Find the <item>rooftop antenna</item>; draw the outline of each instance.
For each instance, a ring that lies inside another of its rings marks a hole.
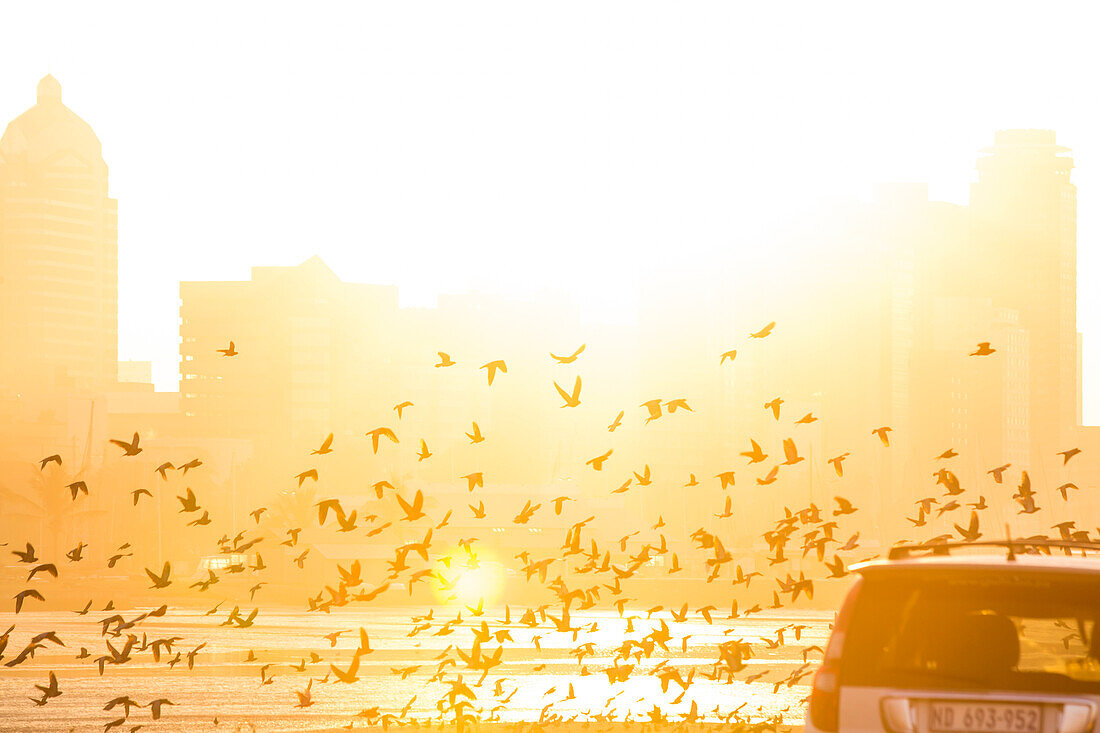
[[[1007,560],[1011,561],[1015,561],[1016,557],[1013,544],[1012,543],[1011,532],[1009,523],[1005,522],[1005,533],[1008,544],[1008,551]]]

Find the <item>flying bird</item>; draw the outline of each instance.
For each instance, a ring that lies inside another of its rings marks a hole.
[[[661,417],[662,415],[662,399],[652,399],[641,404],[640,407],[645,407],[649,413],[645,421],[646,424]]]
[[[783,440],[783,446],[785,458],[784,465],[794,465],[804,460],[804,458],[798,455],[797,447],[793,440],[788,438]]]
[[[764,404],[764,409],[772,411],[775,420],[779,421],[780,413],[780,407],[784,401],[781,397],[776,397],[776,398]]]
[[[140,440],[139,433],[135,432],[130,442],[111,438],[109,442],[123,449],[124,451],[124,457],[136,456],[142,452],[142,448],[139,446]]]
[[[153,584],[149,589],[161,589],[166,587],[172,583],[169,578],[171,571],[171,566],[169,562],[165,562],[162,572],[158,575],[146,567],[145,571]]]
[[[981,537],[979,526],[979,519],[977,511],[972,511],[968,526],[964,528],[958,524],[953,524],[953,527],[966,542],[971,542],[975,541]]]
[[[179,496],[175,497],[180,501],[182,507],[179,513],[196,512],[199,508],[196,496],[191,488],[186,488],[186,496]]]
[[[440,359],[440,362],[433,365],[437,368],[448,367],[452,366],[456,363],[451,358],[449,354],[441,351],[437,353]]]
[[[411,504],[402,498],[399,494],[395,495],[397,501],[400,507],[405,514],[401,521],[414,521],[425,516],[423,510],[422,512],[424,499],[422,491],[418,490]]]
[[[750,465],[761,462],[769,456],[763,452],[759,444],[754,439],[750,439],[751,446],[751,450],[739,453],[744,457],[749,458],[749,463]]]
[[[773,321],[768,324],[758,331],[750,334],[750,337],[759,339],[764,338],[771,334],[773,330],[777,323]]]
[[[571,393],[565,391],[555,380],[554,387],[565,402],[559,407],[575,407],[579,405],[580,401],[579,397],[581,389],[581,377],[577,376]]]
[[[413,402],[407,400],[397,404],[392,408],[397,412],[398,420],[402,418],[404,409],[408,407],[415,406]]]
[[[1063,465],[1066,465],[1073,457],[1082,452],[1080,448],[1073,448],[1068,450],[1059,452],[1058,455],[1061,455],[1063,458]]]
[[[1056,489],[1061,495],[1064,501],[1068,501],[1068,490],[1078,490],[1078,486],[1072,482],[1067,482],[1057,487]]]
[[[491,386],[498,371],[505,373],[507,373],[507,367],[504,360],[494,360],[482,365],[480,368],[487,370],[487,377],[488,385]]]
[[[558,364],[569,364],[575,362],[578,357],[586,348],[586,344],[583,344],[571,354],[567,356],[557,356],[551,352],[550,355]]]
[[[325,439],[319,448],[311,451],[311,455],[324,455],[332,452],[331,446],[335,435],[331,432]]]
[[[871,434],[877,435],[884,446],[889,447],[890,443],[888,433],[893,430],[891,427],[883,426],[873,430]]]
[[[996,352],[996,349],[991,347],[989,342],[979,342],[975,351],[971,352],[969,356],[988,356]]]
[[[393,430],[387,427],[380,427],[366,433],[372,440],[372,445],[373,453],[377,455],[378,451],[379,441],[380,437],[385,437],[389,439],[395,444],[399,442]]]
[[[14,596],[15,602],[15,613],[18,614],[21,610],[26,599],[29,597],[44,603],[45,599],[41,593],[34,589],[27,589],[20,592]]]
[[[222,349],[217,349],[217,352],[222,354],[224,358],[225,357],[232,357],[237,356],[239,352],[235,348],[235,343],[231,340],[229,343],[228,348]]]
[[[621,410],[613,421],[608,427],[608,432],[614,432],[617,428],[621,426],[621,422],[626,412]]]
[[[598,471],[602,470],[603,464],[613,453],[613,449],[610,449],[605,453],[586,461],[586,465],[591,465],[594,470]]]
[[[849,451],[844,453],[829,459],[828,462],[833,465],[835,471],[838,477],[843,477],[843,461],[850,455]]]

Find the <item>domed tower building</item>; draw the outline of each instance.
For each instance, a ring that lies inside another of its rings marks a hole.
[[[102,157],[101,143],[89,125],[62,103],[61,85],[50,75],[37,84],[37,103],[9,124],[0,140],[0,390],[8,394],[98,392],[117,381],[117,202],[108,195],[108,169]]]

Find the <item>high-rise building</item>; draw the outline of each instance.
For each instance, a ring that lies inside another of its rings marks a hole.
[[[988,155],[978,160],[979,181],[971,187],[972,247],[966,269],[973,275],[973,294],[990,299],[994,306],[1011,309],[1019,313],[1019,326],[1027,331],[1030,395],[1028,410],[1033,461],[1065,448],[1072,439],[1079,413],[1078,362],[1078,336],[1076,326],[1076,189],[1069,179],[1074,161],[1062,154],[1069,150],[1056,144],[1053,130],[1007,130],[996,133],[993,146],[982,151]]]
[[[255,267],[250,281],[180,283],[181,410],[195,435],[250,440],[278,461],[290,451],[307,452],[333,431],[342,441],[353,435],[362,439],[367,403],[393,382],[391,346],[397,311],[397,288],[343,282],[316,256],[296,267]],[[227,349],[232,340],[240,356],[223,356],[217,349]]]
[[[108,195],[108,169],[102,156],[100,141],[89,125],[62,103],[60,83],[48,75],[37,84],[37,103],[9,124],[0,140],[0,385],[12,393],[103,391],[115,381],[117,366],[117,202]]]

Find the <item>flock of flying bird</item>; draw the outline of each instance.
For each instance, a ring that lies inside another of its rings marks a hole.
[[[561,523],[565,533],[558,553],[541,558],[526,550],[514,556],[519,577],[543,587],[549,602],[490,620],[482,603],[460,607],[453,617],[436,616],[436,607],[411,618],[408,636],[469,634],[445,649],[421,672],[421,664],[389,669],[398,678],[421,676],[444,690],[434,704],[439,721],[499,720],[518,688],[497,673],[516,628],[532,633],[535,648],[550,633],[570,640],[576,664],[576,685],[589,675],[605,677],[612,689],[644,674],[658,679],[663,693],[675,690],[671,704],[690,703],[688,712],[672,714],[656,703],[642,720],[653,723],[721,721],[752,730],[779,729],[783,714],[762,716],[744,707],[702,711],[689,695],[693,682],[704,679],[720,684],[770,682],[774,691],[804,683],[823,651],[816,643],[796,649],[803,662],[783,674],[748,661],[760,650],[800,644],[805,625],[787,622],[765,637],[745,638],[730,624],[703,664],[686,667],[669,659],[677,652],[687,655],[690,635],[675,636],[675,624],[698,618],[709,625],[791,605],[801,597],[813,598],[816,579],[846,577],[851,554],[860,547],[859,534],[842,526],[859,508],[839,495],[830,504],[787,507],[761,535],[769,550],[766,569],[746,571],[719,535],[700,528],[688,535],[707,583],[728,584],[729,614],[709,604],[698,608],[676,602],[640,610],[628,594],[632,580],[649,574],[660,556],[660,572],[672,576],[685,571],[678,553],[669,550],[664,517],[654,517],[652,525],[602,548],[594,536],[596,516]],[[409,497],[384,479],[371,486],[378,500],[392,503],[393,521],[364,514],[332,497],[316,503],[318,527],[340,533],[364,530],[380,544],[395,524],[415,526],[422,540],[395,544],[385,577],[364,578],[361,562],[341,565],[304,604],[308,612],[321,613],[372,602],[401,587],[432,586],[454,607],[456,578],[447,576],[463,560],[467,568],[478,568],[477,539],[462,540],[465,558],[446,557],[432,543],[433,534],[448,525],[453,511],[430,517],[422,490]],[[142,629],[145,620],[165,617],[168,604],[127,617],[108,604],[98,622],[104,650],[97,654],[82,647],[77,658],[97,666],[100,676],[143,655],[170,667],[201,664],[206,642],[184,652],[179,635],[153,639]],[[309,677],[287,702],[297,708],[312,708],[321,686],[355,685],[360,679],[360,665],[372,652],[369,629],[360,628],[358,645],[350,657],[325,659],[315,653],[295,666],[266,662],[252,650],[243,662],[256,665],[261,685],[269,685],[280,666]],[[232,565],[192,583],[187,590],[206,591],[228,574],[246,573],[257,582],[248,589],[248,606],[265,587],[262,542],[275,540],[291,550],[293,565],[304,572],[311,548],[299,546],[300,526],[274,539],[259,528],[266,506],[249,508],[253,529],[219,540],[218,553],[249,558],[250,565]],[[959,478],[945,465],[959,454],[949,449],[935,458],[942,466],[934,475],[944,494],[920,499],[910,523],[923,528],[931,517],[964,512]],[[123,693],[106,700],[102,710],[120,714],[105,724],[104,731],[127,726],[132,731],[161,718],[175,702],[163,697],[142,703]],[[46,599],[30,582],[38,576],[62,577],[60,558],[42,558],[30,542],[9,552],[27,567],[27,586],[13,595],[15,614]],[[582,621],[585,611],[613,607],[624,624],[621,644],[612,650],[614,663],[594,669],[584,661],[597,655],[597,621]],[[0,636],[0,664],[9,669],[28,662],[38,650],[67,646],[54,630],[31,634],[20,650],[14,644],[18,621]],[[614,719],[617,691],[602,706],[569,716],[554,710],[557,704],[577,698],[571,681],[565,690],[549,689],[539,723]],[[989,507],[983,496],[967,504],[970,518],[954,523],[954,531],[926,541],[975,540],[982,536],[980,515]],[[400,710],[364,709],[347,724],[403,725],[414,721],[414,697]],[[804,461],[793,438],[782,442],[782,457],[755,478],[760,487],[775,483],[784,469]],[[190,487],[176,499],[189,528],[214,521]],[[168,561],[159,568],[144,568],[150,597],[181,584]],[[670,413],[694,411],[685,399],[641,403],[643,426]],[[235,630],[264,624],[259,605],[248,611],[236,603],[220,624]],[[772,581],[771,604],[738,609],[737,588],[748,587]],[[1014,499],[1023,515],[1040,511],[1028,472],[1023,470]],[[730,469],[712,477],[727,494],[713,516],[732,518],[735,472]],[[50,671],[45,683],[34,685],[33,705],[44,707],[64,693],[56,675]],[[402,439],[392,427],[380,426],[365,433],[375,454]],[[581,404],[582,377],[576,376],[571,387],[553,383],[565,409]],[[198,459],[177,465],[165,461],[154,470],[167,483],[169,470],[184,475],[203,466]],[[654,483],[648,464],[611,493],[620,493]],[[756,438],[739,455],[752,467],[770,458]],[[143,453],[138,433],[129,440],[110,440],[125,459]],[[819,562],[820,572],[783,570],[797,553]],[[508,371],[504,359],[482,364],[489,387]],[[510,522],[521,526],[547,507],[528,501]],[[1053,526],[1063,538],[1088,539],[1088,533],[1066,520]],[[583,510],[583,497],[559,496],[552,501],[554,516],[562,516],[568,502]],[[471,497],[485,484],[483,475],[478,471],[462,476]],[[602,471],[613,454],[612,449],[588,459],[585,470]],[[890,426],[869,430],[884,451],[891,447]],[[320,470],[311,467],[293,476],[298,486],[319,480]],[[79,479],[68,486],[73,502],[88,495],[91,487]],[[84,560],[84,542],[66,553],[66,569]],[[827,459],[837,477],[843,477],[848,452]],[[567,356],[550,355],[557,364],[572,364],[583,356],[584,344]],[[467,505],[475,522],[487,520],[485,502]],[[331,434],[310,455],[322,457],[335,451]],[[777,398],[762,406],[779,422],[783,400]],[[110,568],[131,554],[128,542],[110,556]],[[488,439],[475,422],[466,436],[475,445]],[[1002,484],[1009,464],[988,470],[994,485]],[[457,363],[441,351],[435,367],[446,370]],[[1056,489],[1066,502],[1077,486],[1069,481]],[[984,342],[970,355],[983,358],[997,351]],[[40,468],[63,463],[60,453],[41,459]],[[776,326],[772,322],[749,336],[766,339]],[[738,358],[736,349],[720,354],[719,367]],[[613,433],[626,417],[623,409],[606,428]],[[131,493],[134,507],[151,491],[139,488]],[[241,357],[232,341],[220,353],[225,357]],[[415,404],[407,400],[394,406],[398,418]],[[322,637],[334,648],[345,629]],[[420,439],[419,462],[433,455]],[[1063,466],[1081,451],[1062,451]],[[804,424],[818,420],[811,412],[793,423]],[[698,486],[701,482],[691,473],[684,487]],[[91,613],[91,601],[78,614]],[[220,603],[206,613],[219,614]]]

